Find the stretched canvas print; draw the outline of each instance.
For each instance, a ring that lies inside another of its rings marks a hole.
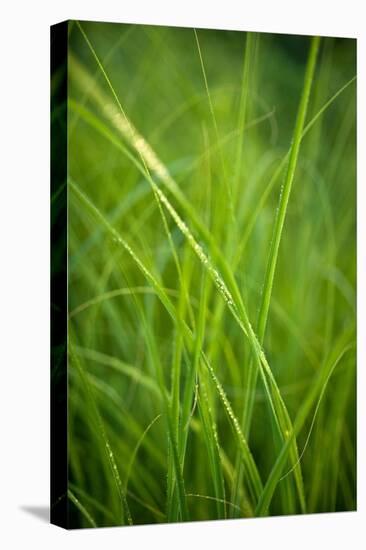
[[[66,528],[80,528],[348,511],[356,510],[356,43],[354,39],[93,22],[69,21],[51,27],[51,195],[52,247],[51,302],[52,375],[51,388],[51,521]]]

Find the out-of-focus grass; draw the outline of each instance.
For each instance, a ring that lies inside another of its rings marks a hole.
[[[69,218],[69,410],[70,518],[72,526],[114,525],[345,510],[356,508],[355,353],[356,244],[355,239],[355,40],[233,32],[100,23],[69,22],[68,184]]]

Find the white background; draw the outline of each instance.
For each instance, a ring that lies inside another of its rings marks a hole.
[[[0,130],[1,134],[0,159],[0,471],[0,546],[5,549],[20,548],[144,548],[198,548],[202,544],[210,548],[234,547],[251,548],[341,549],[365,547],[366,498],[365,391],[365,328],[363,312],[365,308],[365,119],[366,19],[362,13],[362,0],[332,1],[319,0],[265,1],[215,2],[207,0],[156,1],[62,0],[46,1],[2,2],[0,36]],[[358,388],[359,392],[358,493],[358,513],[202,523],[183,525],[106,529],[66,532],[25,511],[25,507],[47,507],[49,498],[49,25],[68,18],[266,31],[358,37],[358,210],[358,293],[359,329]]]

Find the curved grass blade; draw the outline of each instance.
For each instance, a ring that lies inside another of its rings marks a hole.
[[[121,503],[121,516],[122,524],[129,523],[127,524],[132,525],[132,519],[126,497],[123,488],[115,458],[106,433],[103,422],[96,404],[90,384],[82,365],[69,342],[69,352],[73,362],[76,367],[81,379],[92,408],[99,431],[100,436],[104,444],[105,451],[108,459],[113,477]]]
[[[139,449],[144,439],[151,428],[155,423],[158,420],[163,416],[159,413],[149,424],[143,432],[140,437],[136,444],[131,456],[130,461],[127,467],[127,471],[125,480],[125,484],[124,488],[126,495],[128,491],[128,483],[131,473],[132,467],[137,455]]]
[[[142,287],[135,287],[121,288],[106,292],[95,297],[75,307],[69,314],[69,320],[71,318],[92,306],[97,305],[106,300],[117,297],[124,296],[129,296],[133,293],[138,294],[156,294],[151,287]],[[165,292],[169,295],[176,297],[178,296],[178,292],[173,289],[165,288]]]
[[[79,355],[87,359],[109,367],[110,368],[130,378],[140,384],[155,395],[160,397],[160,391],[158,386],[153,378],[139,370],[136,366],[128,364],[115,357],[91,349],[75,346],[75,352]]]
[[[103,505],[94,498],[78,487],[73,483],[69,481],[69,486],[72,490],[75,493],[81,497],[91,505],[95,508],[95,510],[100,512],[107,518],[111,521],[114,522],[115,519],[113,515],[107,507]]]
[[[218,502],[227,506],[233,507],[239,511],[242,516],[243,512],[241,508],[233,503],[227,500],[219,499],[216,497],[211,496],[207,495],[195,494],[190,493],[185,496],[193,498],[199,498],[213,501]]]
[[[256,509],[256,515],[261,516],[266,514],[276,487],[281,478],[281,475],[289,454],[292,442],[299,433],[305,422],[313,405],[318,397],[318,403],[320,402],[324,394],[329,381],[336,367],[346,353],[354,347],[354,344],[345,344],[349,339],[349,334],[345,334],[331,354],[328,360],[315,381],[311,386],[311,390],[299,410],[293,425],[293,430],[289,432],[288,437],[271,471]],[[318,404],[315,410],[315,415],[318,408]]]
[[[95,521],[92,517],[91,515],[72,492],[69,488],[67,492],[68,497],[71,501],[85,518],[90,525],[94,528],[97,528],[97,525]]]

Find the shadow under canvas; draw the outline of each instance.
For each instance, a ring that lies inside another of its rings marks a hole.
[[[50,511],[49,506],[35,506],[29,505],[31,506],[21,506],[20,509],[25,512],[39,519],[44,522],[49,523],[50,519]]]

